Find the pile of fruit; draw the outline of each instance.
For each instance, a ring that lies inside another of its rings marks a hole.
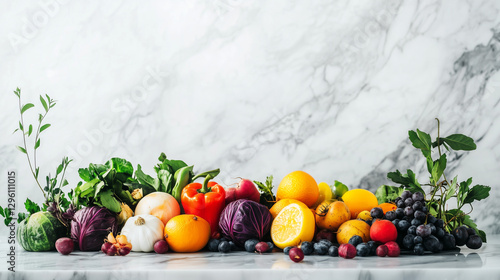
[[[449,182],[445,176],[446,156],[439,151],[439,159],[432,159],[431,148],[443,146],[447,149],[470,150],[476,147],[471,138],[455,134],[443,138],[439,136],[432,143],[429,135],[418,130],[409,132],[411,142],[427,159],[427,165],[430,175],[430,188],[426,193],[410,169],[405,175],[398,171],[389,173],[388,178],[401,186],[382,186],[374,193],[364,189],[351,189],[336,180],[333,185],[322,182],[318,184],[311,175],[303,171],[295,171],[285,176],[275,190],[271,175],[263,183],[242,178],[236,187],[225,188],[213,180],[219,173],[219,169],[194,174],[194,167],[180,160],[169,159],[162,152],[153,176],[145,174],[139,164],[136,169],[126,159],[112,158],[104,164],[90,164],[88,168],[80,168],[78,172],[83,181],[66,193],[62,188],[69,184],[63,177],[71,160],[64,158],[53,177],[47,175],[45,188],[39,182],[39,168],[33,159],[40,144],[40,133],[51,125],[43,124],[44,117],[55,104],[51,98],[39,97],[46,113],[39,117],[37,130],[24,124],[22,116],[33,104],[21,104],[20,89],[14,91],[19,99],[21,118],[19,129],[22,133],[24,146],[18,149],[27,156],[31,171],[46,200],[41,206],[28,199],[25,204],[28,214],[18,213],[17,241],[26,251],[48,251],[56,249],[65,256],[75,249],[83,251],[101,251],[110,256],[125,256],[131,252],[154,252],[162,254],[172,251],[186,253],[205,250],[223,253],[242,251],[263,254],[282,250],[293,262],[300,262],[309,254],[348,258],[374,256],[398,257],[402,251],[417,255],[457,249],[457,245],[479,250],[487,236],[479,230],[463,207],[488,196],[490,188],[480,185],[470,187],[472,179],[459,183],[456,177]],[[0,212],[8,225],[12,219],[11,211],[0,207]],[[31,135],[36,135],[32,151],[25,143]],[[449,209],[449,203],[454,199],[457,204],[457,209]]]

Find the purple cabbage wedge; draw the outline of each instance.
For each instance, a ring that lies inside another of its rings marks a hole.
[[[81,251],[99,251],[105,239],[110,232],[117,233],[117,222],[116,215],[110,212],[107,208],[94,206],[81,209],[76,212],[71,223],[71,237],[78,246]]]
[[[254,201],[243,199],[234,201],[227,205],[222,212],[219,222],[220,229],[223,237],[233,241],[236,244],[243,247],[246,240],[254,238],[260,240],[269,232],[272,221],[272,215],[267,207]]]

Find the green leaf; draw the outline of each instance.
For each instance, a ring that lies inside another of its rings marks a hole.
[[[99,182],[99,179],[97,178],[94,179],[76,188],[75,193],[81,197],[85,197],[89,195],[90,194],[94,194],[95,188],[94,190],[94,186]]]
[[[24,132],[24,128],[21,122],[19,120],[19,129]]]
[[[471,189],[470,189],[464,201],[464,203],[471,203],[475,200],[479,201],[488,197],[491,189],[491,187],[487,186],[480,185],[476,185]]]
[[[38,204],[35,203],[28,198],[27,198],[25,203],[24,204],[27,211],[31,214],[33,214],[39,212],[41,210]]]
[[[21,93],[19,88],[18,88],[14,91],[13,91],[15,95],[19,98],[20,98],[20,95]]]
[[[469,180],[460,183],[459,186],[459,190],[457,196],[457,202],[461,205],[463,205],[469,191],[469,187],[472,183],[472,178],[467,179]]]
[[[404,188],[386,185],[382,185],[376,190],[375,195],[377,198],[379,204],[385,203],[388,202],[395,201],[396,198],[399,197],[404,190]]]
[[[160,170],[158,173],[158,177],[162,183],[158,191],[170,193],[172,189],[173,185],[173,174],[166,170]]]
[[[101,191],[106,185],[104,181],[101,181],[99,182],[94,186],[95,190],[95,195],[94,195],[96,198]]]
[[[41,125],[40,132],[40,133],[45,130],[51,126],[51,124],[46,124],[42,126]]]
[[[64,166],[62,165],[64,164],[60,164],[57,169],[56,172],[56,176],[60,174],[62,171]]]
[[[342,197],[344,193],[348,191],[349,189],[346,185],[336,180],[334,182],[334,189],[335,187],[334,193],[336,196],[337,197]]]
[[[445,201],[449,200],[454,194],[455,196],[456,191],[457,181],[458,176],[457,176],[451,181],[450,186],[447,190],[445,194]]]
[[[38,179],[39,172],[39,168],[38,166],[35,170],[35,178]]]
[[[116,170],[116,172],[120,173],[124,173],[132,177],[134,170],[132,164],[128,161],[124,159],[118,158],[111,158],[105,165],[111,168],[117,169]]]
[[[19,224],[20,223],[27,218],[27,215],[25,213],[19,212],[18,215],[17,223]]]
[[[69,184],[69,183],[65,178],[62,185],[64,187],[65,186]]]
[[[17,133],[15,132],[19,131],[19,128],[16,128],[13,132],[12,134]]]
[[[36,143],[35,144],[34,148],[35,150],[40,147],[40,140],[42,139],[38,139]]]
[[[33,131],[33,127],[30,123],[28,131],[28,135],[29,137],[32,133]]]
[[[93,173],[88,169],[86,168],[80,168],[78,171],[80,178],[86,182],[88,182],[95,178],[94,177],[90,175]]]
[[[46,112],[48,111],[48,107],[46,102],[42,96],[41,94],[40,96],[40,101]]]
[[[414,147],[420,149],[425,157],[428,158],[430,157],[431,140],[430,135],[417,129],[417,132],[411,130],[408,132],[410,141]]]
[[[35,104],[29,103],[28,103],[24,105],[21,110],[21,114],[22,114],[29,109],[35,106],[33,105]]]
[[[22,147],[21,146],[17,146],[17,149],[26,154],[27,154],[26,150]]]
[[[155,185],[155,181],[154,178],[149,175],[145,174],[142,170],[142,168],[140,164],[137,165],[137,170],[135,171],[135,175],[137,179],[141,184],[153,186]]]
[[[442,154],[440,158],[434,162],[433,167],[431,174],[433,182],[434,183],[438,183],[446,167],[447,161],[446,154]]]
[[[476,148],[476,144],[475,144],[473,139],[469,137],[462,134],[454,134],[447,137],[439,139],[450,146],[449,147],[453,149],[454,150],[461,150],[468,151],[475,150]]]
[[[121,212],[121,207],[119,201],[114,197],[112,192],[111,190],[107,190],[107,191],[100,193],[99,198],[101,203],[103,207],[105,207],[111,211],[117,213]]]

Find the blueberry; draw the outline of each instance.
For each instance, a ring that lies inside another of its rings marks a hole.
[[[405,217],[406,216],[410,218],[413,218],[414,216],[414,211],[412,207],[411,206],[407,206],[404,210]]]
[[[357,256],[364,257],[369,256],[370,254],[370,247],[365,243],[361,243],[356,246],[356,252]]]
[[[411,191],[407,190],[406,190],[402,192],[400,198],[401,196],[402,200],[406,200],[408,198],[412,197],[412,195]]]
[[[416,218],[415,218],[411,220],[411,225],[414,226],[418,226],[422,224],[422,221]]]
[[[437,229],[434,224],[428,224],[431,229],[431,234],[435,235],[437,230]]]
[[[445,233],[444,229],[442,228],[437,228],[436,230],[436,234],[435,234],[437,238],[441,240],[444,237]]]
[[[441,251],[439,250],[440,245],[439,245],[440,243],[436,236],[431,235],[426,238],[424,238],[423,245],[426,250],[431,251],[435,253]]]
[[[444,228],[444,221],[441,219],[437,219],[435,223],[433,224],[437,227],[435,228]]]
[[[402,208],[398,208],[395,210],[396,212],[397,219],[401,219],[405,216],[404,211],[404,209]]]
[[[423,244],[419,243],[421,244],[416,244],[413,249],[414,254],[417,255],[423,255],[424,253],[424,248]]]
[[[332,246],[333,246],[333,244],[330,240],[326,239],[322,239],[318,242],[321,243],[325,243],[323,244],[327,245],[328,248]]]
[[[215,239],[210,239],[207,245],[208,250],[212,252],[218,252],[218,248],[220,241],[221,240]]]
[[[423,207],[423,203],[420,201],[415,201],[413,205],[412,206],[413,210],[421,210]]]
[[[372,225],[373,221],[374,220],[363,220],[364,222],[370,226]]]
[[[404,248],[412,250],[414,246],[414,240],[415,236],[411,234],[407,234],[403,239],[403,244]]]
[[[442,239],[443,241],[443,246],[445,250],[450,250],[455,248],[456,246],[455,237],[451,234],[446,232]]]
[[[437,218],[432,215],[428,215],[427,219],[427,223],[434,224],[437,220]]]
[[[378,246],[376,242],[374,241],[369,241],[366,243],[370,249],[370,255],[374,255],[376,254],[376,250]]]
[[[228,241],[221,241],[218,246],[218,251],[222,253],[227,253],[231,251],[231,247]]]
[[[336,246],[331,246],[328,250],[328,255],[333,257],[337,257],[339,256],[338,253],[338,247]]]
[[[412,199],[415,201],[423,201],[424,199],[424,194],[420,192],[416,192],[412,194]]]
[[[421,221],[422,222],[424,222],[426,218],[426,214],[422,211],[420,210],[416,210],[414,213],[414,218],[415,218]]]
[[[412,198],[411,197],[406,199],[405,200],[404,202],[405,206],[410,207],[412,206],[414,202]]]
[[[240,251],[243,249],[241,248],[232,241],[229,241],[230,247],[232,252],[233,251]]]
[[[413,242],[415,245],[420,244],[423,242],[423,238],[420,236],[415,236],[414,238],[414,242]]]
[[[468,239],[466,245],[468,248],[473,249],[477,249],[481,248],[482,244],[482,240],[481,240],[480,236],[476,235],[470,235]]]
[[[396,226],[397,228],[397,226],[400,221],[400,219],[395,219],[391,222]]]
[[[371,217],[375,219],[379,219],[383,218],[384,214],[382,208],[378,207],[375,207],[371,209],[370,213]]]
[[[253,252],[251,253],[255,252],[255,246],[258,242],[259,244],[259,240],[255,239],[250,239],[246,241],[244,245],[246,251],[249,252]]]
[[[429,237],[427,236],[431,235],[431,229],[429,225],[421,225],[417,227],[416,231],[417,235],[423,237],[421,238]]]
[[[272,252],[272,251],[274,248],[274,244],[271,242],[265,242],[268,244],[269,248],[266,252]]]
[[[284,253],[284,254],[288,255],[290,250],[296,246],[287,246],[289,247],[285,247],[283,251]]]
[[[409,222],[405,220],[401,220],[396,226],[397,230],[402,233],[407,232],[408,228],[410,227],[410,223]]]
[[[363,243],[363,242],[362,238],[358,235],[356,235],[352,236],[349,240],[348,243],[351,244],[356,247],[358,244]]]
[[[398,202],[397,200],[396,206],[399,208],[404,208],[405,206],[405,201],[403,200],[399,200]]]
[[[314,243],[313,248],[314,246],[314,253],[317,255],[326,255],[328,252],[329,247],[324,243],[317,242],[319,243]]]
[[[225,241],[229,241],[229,239],[223,237],[219,239],[220,242]]]
[[[408,228],[407,233],[408,234],[416,235],[416,231],[417,227],[418,226],[412,225]]]
[[[387,220],[392,221],[395,219],[396,219],[397,216],[395,211],[393,210],[394,211],[390,211],[386,212],[385,217]]]
[[[305,241],[301,243],[300,247],[304,254],[305,255],[311,255],[313,253],[314,249],[313,244],[312,242]]]

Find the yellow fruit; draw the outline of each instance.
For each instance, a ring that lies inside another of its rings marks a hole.
[[[270,212],[273,218],[274,219],[279,213],[282,209],[292,203],[300,202],[300,201],[293,199],[282,199],[277,202],[270,208]]]
[[[283,249],[288,246],[297,246],[303,241],[312,241],[315,229],[315,220],[314,215],[310,209],[305,204],[300,202],[290,204],[282,209],[273,221],[271,228],[271,237],[275,245],[280,248]]]
[[[352,236],[357,235],[361,237],[364,243],[370,241],[370,226],[365,222],[361,220],[349,220],[340,226],[337,232],[337,241],[341,244],[347,243]]]
[[[318,184],[319,194],[318,198],[316,202],[313,206],[314,207],[311,207],[316,209],[318,205],[325,201],[329,201],[332,199],[333,195],[332,191],[330,187],[327,183],[323,182],[322,182]]]
[[[309,207],[311,207],[315,204],[318,199],[319,194],[319,190],[318,185],[313,177],[307,173],[302,171],[294,171],[283,178],[278,187],[276,196],[277,200],[286,199],[295,199],[301,201]]]
[[[332,231],[336,231],[340,225],[349,220],[351,217],[349,209],[343,202],[339,201],[331,202],[325,201],[316,208],[315,214],[316,225],[321,229],[327,229]]]
[[[357,216],[357,219],[360,219],[365,221],[372,220],[371,214],[370,211],[364,210],[365,211],[361,211]]]
[[[210,239],[211,231],[209,223],[201,217],[189,214],[182,214],[174,217],[167,222],[164,229],[164,236],[169,246],[169,248],[176,252],[195,252],[203,249]]]
[[[349,209],[351,213],[351,219],[355,219],[359,213],[365,210],[369,211],[373,208],[378,206],[378,201],[375,195],[371,192],[367,190],[363,189],[354,189],[346,192],[342,197],[342,199]]]

